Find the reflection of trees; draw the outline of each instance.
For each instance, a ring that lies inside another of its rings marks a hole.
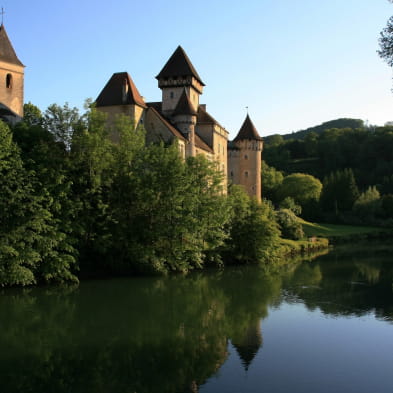
[[[318,308],[328,315],[360,315],[374,310],[377,317],[393,320],[393,307],[392,290],[393,266],[389,258],[371,257],[363,252],[353,257],[336,252],[316,260],[290,267],[285,274],[273,270],[269,272],[253,267],[231,268],[224,271],[163,278],[145,278],[87,282],[76,288],[9,290],[0,294],[0,379],[2,392],[81,392],[92,393],[109,392],[167,393],[197,392],[199,386],[217,371],[226,359],[228,340],[232,342],[245,368],[249,368],[263,342],[260,320],[268,315],[268,307],[280,303],[282,286],[287,294],[287,300],[300,299],[311,309]]]
[[[47,290],[37,288],[24,293],[20,291],[5,292],[0,299],[0,370],[1,390],[7,392],[109,392],[193,392],[222,365],[227,356],[227,342],[231,338],[247,368],[262,341],[259,325],[260,318],[267,316],[267,307],[280,292],[281,282],[279,275],[264,276],[263,272],[255,268],[238,269],[234,268],[223,272],[191,275],[185,278],[178,276],[166,278],[126,280],[93,281],[82,284],[79,288]]]
[[[389,319],[393,321],[393,300],[392,295],[393,265],[390,257],[374,254],[371,249],[361,249],[355,256],[348,253],[348,248],[344,248],[323,257],[312,263],[300,265],[295,272],[292,278],[285,284],[289,289],[290,295],[302,299],[309,309],[319,308],[324,314],[341,315],[355,315],[360,316],[373,311],[378,318]]]

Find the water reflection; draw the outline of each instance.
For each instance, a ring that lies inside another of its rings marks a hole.
[[[286,290],[290,297],[295,297],[305,303],[310,311],[319,308],[325,315],[340,316],[361,316],[371,312],[378,318],[393,321],[393,260],[392,253],[377,253],[376,250],[359,246],[354,250],[347,247],[338,248],[331,253],[321,257],[311,263],[299,265],[294,274],[285,284]]]
[[[256,268],[236,268],[184,277],[126,279],[88,282],[73,288],[14,290],[2,292],[0,298],[0,370],[1,392],[128,392],[133,393],[194,392],[223,365],[228,356],[228,342],[232,343],[242,362],[244,369],[248,370],[258,352],[263,350],[263,340],[260,321],[268,316],[269,307],[278,308],[281,302],[304,302],[310,310],[318,308],[328,315],[358,315],[375,310],[378,317],[393,320],[392,282],[393,264],[389,258],[379,258],[371,261],[366,257],[344,258],[334,253],[313,261],[285,268],[280,272],[269,272]]]

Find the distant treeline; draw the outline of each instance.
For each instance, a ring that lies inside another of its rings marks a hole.
[[[279,136],[274,136],[265,145],[263,155],[265,161],[264,184],[264,196],[279,204],[280,197],[277,193],[281,176],[299,173],[310,175],[318,179],[323,185],[318,205],[314,205],[312,209],[313,215],[309,218],[356,223],[390,224],[393,216],[393,126],[384,127],[350,128],[335,128],[327,129],[320,133],[308,132],[299,139],[291,139],[285,140]],[[365,201],[374,201],[366,209],[364,206]]]
[[[276,134],[265,137],[264,140],[266,144],[270,144],[274,142],[277,138],[281,138],[285,140],[294,139],[304,139],[309,133],[314,132],[319,134],[326,130],[334,128],[342,129],[343,128],[350,128],[355,129],[364,127],[364,121],[360,119],[344,118],[332,120],[323,123],[319,125],[307,128],[308,129],[301,130],[287,134]]]

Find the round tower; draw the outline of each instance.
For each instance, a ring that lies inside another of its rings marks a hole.
[[[228,145],[228,172],[229,178],[233,184],[242,185],[250,197],[254,197],[259,201],[261,201],[262,190],[261,173],[263,142],[251,120],[248,114],[239,132],[233,141]]]
[[[184,88],[177,105],[172,114],[172,121],[175,126],[181,131],[186,138],[188,142],[186,146],[186,157],[196,155],[195,142],[195,127],[197,120],[197,113],[192,104],[187,93],[186,89]]]

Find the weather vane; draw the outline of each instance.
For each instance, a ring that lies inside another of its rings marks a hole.
[[[3,25],[3,20],[5,12],[3,6],[1,9],[1,25]]]
[[[248,115],[248,106],[245,107],[246,109]]]

